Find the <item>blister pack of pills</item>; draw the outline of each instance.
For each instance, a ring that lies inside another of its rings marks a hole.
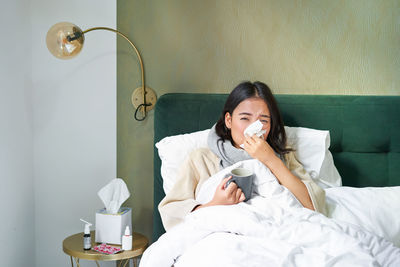
[[[105,243],[103,243],[99,245],[92,248],[94,250],[100,253],[107,254],[107,255],[114,254],[115,254],[122,251],[123,250],[119,247],[108,245]]]

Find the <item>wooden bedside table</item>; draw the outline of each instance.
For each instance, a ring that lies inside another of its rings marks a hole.
[[[147,238],[143,235],[135,232],[133,232],[132,237],[132,250],[126,251],[111,255],[102,254],[97,252],[93,250],[83,250],[83,232],[76,234],[67,237],[63,242],[63,250],[66,254],[70,256],[71,262],[72,267],[74,266],[73,259],[74,259],[77,266],[80,267],[79,261],[80,259],[91,260],[95,261],[97,266],[100,266],[98,261],[113,261],[120,260],[119,266],[126,266],[130,259],[133,259],[135,267],[137,266],[137,257],[141,255],[147,247],[149,242]],[[91,231],[92,243],[92,248],[98,244],[94,242],[95,231]],[[122,247],[118,245],[114,245],[112,246]]]

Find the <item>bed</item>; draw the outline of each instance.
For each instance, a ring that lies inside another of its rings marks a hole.
[[[342,179],[343,186],[350,188],[380,187],[381,188],[400,186],[400,96],[374,96],[300,95],[276,95],[285,125],[295,127],[304,127],[330,131],[330,145],[329,150],[333,157],[334,163]],[[175,93],[161,96],[155,108],[154,139],[155,144],[167,136],[173,136],[185,133],[190,133],[210,128],[218,118],[227,96],[226,94],[193,94]],[[163,179],[160,171],[162,163],[155,146],[154,155],[154,200],[153,223],[153,243],[165,232],[157,207],[165,195],[163,187]],[[396,217],[400,221],[400,217]]]

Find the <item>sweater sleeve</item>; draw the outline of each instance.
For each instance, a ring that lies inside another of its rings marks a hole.
[[[313,205],[315,210],[321,213],[326,215],[325,200],[325,191],[321,187],[316,184],[307,172],[303,167],[301,163],[296,159],[294,152],[290,152],[285,155],[285,159],[287,166],[291,172],[301,180],[305,185],[307,189],[311,199]]]
[[[177,224],[183,221],[184,217],[194,209],[199,204],[195,199],[197,190],[198,190],[204,181],[218,171],[218,159],[212,152],[207,149],[198,149],[191,154],[184,162],[180,168],[177,181],[172,188],[166,195],[164,199],[160,203],[158,207],[164,227],[167,231]]]

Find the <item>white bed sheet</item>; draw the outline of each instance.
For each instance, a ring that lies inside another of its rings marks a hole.
[[[240,166],[252,169],[256,174],[254,182],[255,191],[252,199],[247,202],[229,206],[216,206],[197,210],[186,217],[184,222],[176,226],[162,236],[145,251],[140,263],[140,267],[157,266],[193,267],[200,266],[341,266],[400,266],[400,249],[385,239],[357,225],[341,220],[330,218],[302,207],[295,197],[285,188],[278,183],[276,179],[267,168],[256,160],[249,160],[234,165],[218,173],[205,182],[199,193],[198,200],[202,202],[207,202],[215,192],[215,188],[231,169]],[[330,215],[339,214],[333,209]]]
[[[365,229],[382,237],[392,242],[398,247],[400,247],[400,185],[393,187],[369,187],[363,188],[343,187],[331,188],[325,189],[326,193],[326,197],[328,216],[337,220],[361,226]]]

